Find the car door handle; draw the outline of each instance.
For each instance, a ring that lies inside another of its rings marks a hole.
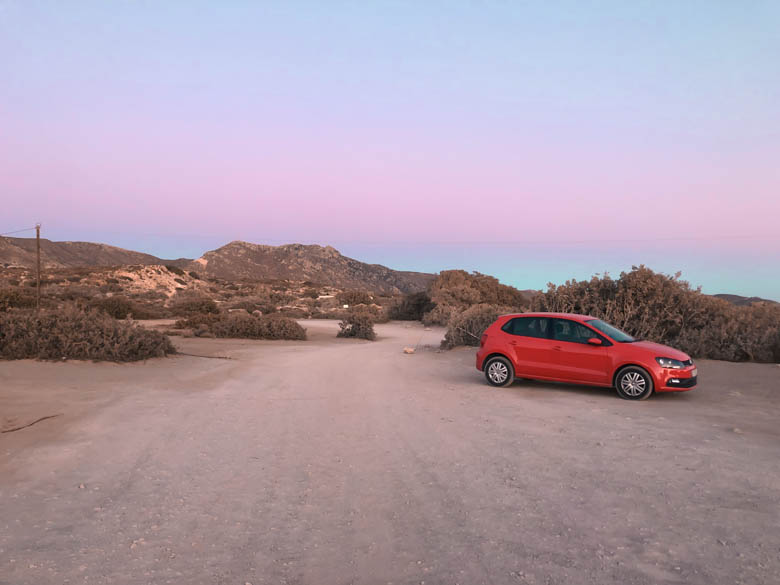
[[[509,342],[511,346],[512,345],[517,345],[517,342],[513,340]]]
[[[557,351],[561,351],[562,347],[560,346],[553,346],[553,348],[552,349]]]

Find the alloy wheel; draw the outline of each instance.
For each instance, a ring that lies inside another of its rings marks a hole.
[[[646,380],[639,372],[631,371],[623,375],[621,379],[621,388],[626,395],[633,397],[637,397],[643,394],[646,389]]]

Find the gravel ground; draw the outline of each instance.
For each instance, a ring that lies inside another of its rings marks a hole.
[[[139,364],[39,363],[30,361],[0,363],[0,424],[5,431],[47,415],[61,415],[0,436],[0,584],[350,584],[539,584],[780,583],[780,369],[775,365],[699,361],[700,386],[690,393],[658,395],[643,403],[624,402],[607,390],[528,382],[498,390],[488,387],[473,367],[474,350],[434,351],[443,331],[395,323],[379,326],[376,343],[336,339],[337,322],[307,322],[309,342],[287,342],[175,339],[186,353],[232,358],[218,359],[182,356]],[[412,356],[400,351],[408,344],[419,348]]]

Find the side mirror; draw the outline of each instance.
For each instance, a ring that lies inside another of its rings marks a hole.
[[[596,346],[600,346],[603,345],[601,339],[597,338],[589,338],[587,341],[588,344]]]

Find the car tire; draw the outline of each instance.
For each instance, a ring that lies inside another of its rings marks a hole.
[[[653,392],[654,388],[652,379],[648,372],[642,368],[637,366],[627,366],[620,370],[615,378],[615,389],[620,397],[627,400],[646,400]]]
[[[498,356],[490,359],[485,365],[484,369],[486,380],[491,386],[498,387],[509,387],[514,381],[514,369],[512,363],[505,357]]]

